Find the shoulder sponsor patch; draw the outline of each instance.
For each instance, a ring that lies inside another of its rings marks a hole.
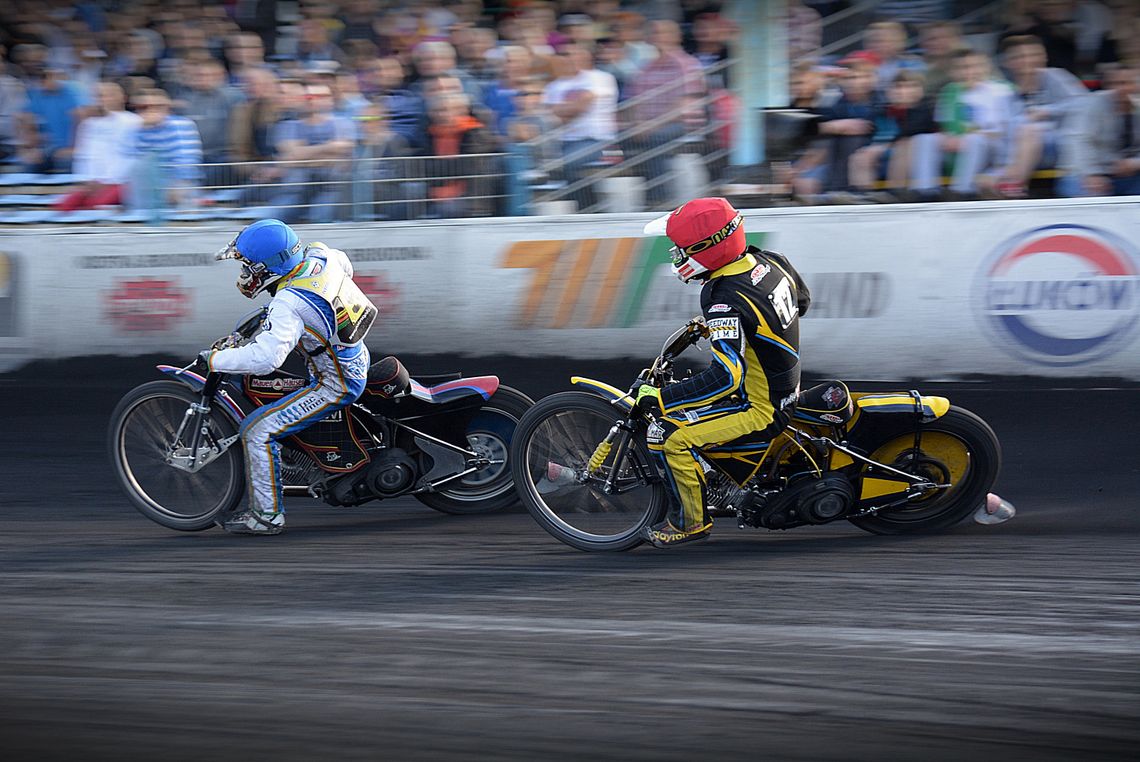
[[[706,311],[709,313],[719,313],[728,312],[732,310],[732,308],[729,304],[718,303],[710,306]]]
[[[750,272],[750,279],[753,285],[757,285],[771,270],[770,266],[766,264],[759,264]]]
[[[717,318],[706,321],[710,332],[710,340],[727,339],[736,339],[740,336],[739,318],[734,317],[730,318]]]

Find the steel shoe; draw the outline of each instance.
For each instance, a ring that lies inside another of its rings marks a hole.
[[[643,537],[656,548],[666,548],[698,540],[706,539],[711,532],[712,522],[707,520],[702,524],[687,530],[677,529],[668,519],[643,529]]]
[[[263,514],[250,509],[234,514],[224,520],[221,524],[222,528],[228,533],[235,534],[254,534],[273,535],[280,534],[285,528],[285,518],[283,513]]]

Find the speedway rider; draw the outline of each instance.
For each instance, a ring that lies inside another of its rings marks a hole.
[[[236,288],[251,300],[264,290],[272,294],[259,334],[245,346],[233,346],[236,337],[227,337],[201,355],[211,372],[263,375],[277,369],[299,343],[311,374],[308,386],[252,412],[241,424],[240,431],[245,457],[249,494],[248,507],[223,521],[226,532],[246,534],[278,534],[285,524],[278,440],[298,432],[358,399],[366,383],[370,357],[363,339],[378,310],[352,281],[353,269],[346,253],[315,242],[303,248],[295,231],[277,219],[263,219],[249,225],[215,258],[238,260],[242,265]]]
[[[660,228],[675,245],[670,251],[674,272],[683,282],[702,281],[701,304],[714,360],[708,368],[682,381],[659,388],[642,384],[637,393],[637,405],[657,417],[647,434],[648,447],[663,467],[673,495],[666,520],[646,528],[646,539],[657,547],[667,547],[706,537],[713,526],[708,515],[705,473],[697,453],[701,447],[724,444],[743,436],[766,430],[774,437],[788,422],[788,409],[797,396],[800,377],[798,317],[807,311],[811,297],[799,274],[783,256],[747,245],[742,215],[723,198],[698,198],[685,204],[646,228],[648,233]]]

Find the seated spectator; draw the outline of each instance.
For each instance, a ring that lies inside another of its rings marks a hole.
[[[417,44],[412,52],[415,77],[410,86],[411,91],[423,96],[423,83],[443,75],[457,78],[461,83],[463,92],[467,94],[470,102],[477,103],[481,96],[481,88],[474,78],[458,68],[455,48],[447,41],[429,40]]]
[[[355,119],[367,107],[369,102],[361,93],[356,75],[349,71],[341,70],[334,75],[326,78],[326,82],[331,88],[334,95],[334,114],[350,119]]]
[[[1027,181],[1035,170],[1056,167],[1059,137],[1082,107],[1088,91],[1076,77],[1064,69],[1046,66],[1046,51],[1041,42],[1032,36],[1006,38],[1002,50],[1005,64],[1011,76],[1021,105],[1015,125],[1015,154],[995,178],[986,178],[1002,196],[1025,197]]]
[[[426,137],[422,131],[422,125],[426,119],[423,96],[405,87],[405,69],[397,57],[384,57],[371,62],[360,72],[359,85],[362,94],[365,98],[379,102],[383,105],[390,128],[405,139],[415,152],[426,147]]]
[[[287,162],[305,162],[288,168],[272,203],[280,208],[273,216],[289,223],[302,221],[327,222],[346,215],[343,207],[337,206],[345,194],[345,187],[337,180],[347,175],[347,160],[352,157],[355,139],[354,124],[349,120],[332,114],[333,94],[326,84],[308,84],[305,89],[305,98],[299,118],[282,122],[278,127],[275,138],[278,159]]]
[[[874,130],[874,108],[872,98],[876,79],[874,63],[864,56],[847,58],[847,65],[840,81],[843,94],[833,106],[823,110],[818,134],[827,138],[828,145],[825,190],[832,193],[844,193],[851,190],[849,179],[849,165],[851,157],[857,150],[869,144]]]
[[[201,184],[202,145],[193,121],[172,113],[170,98],[164,90],[156,89],[143,91],[133,104],[142,121],[138,131],[136,145],[137,159],[133,169],[131,195],[134,199],[132,206],[144,209],[152,209],[166,205],[177,207],[187,206],[197,201],[197,192]]]
[[[343,62],[343,53],[331,40],[331,33],[329,27],[316,18],[305,18],[300,21],[300,32],[297,43],[297,48],[293,56],[298,62],[305,63],[324,61],[332,61]]]
[[[942,21],[949,19],[953,10],[951,0],[881,0],[875,9],[876,14],[881,18],[906,25],[919,25]]]
[[[925,65],[921,59],[905,53],[907,44],[907,32],[904,25],[896,21],[881,21],[870,24],[865,34],[865,48],[876,57],[878,62],[876,73],[876,92],[885,100],[886,93],[898,72],[905,70],[924,71]]]
[[[1140,65],[1107,65],[1102,74],[1103,90],[1090,94],[1080,111],[1073,130],[1062,142],[1062,165],[1066,173],[1058,184],[1058,192],[1067,197],[1122,195],[1140,195],[1140,106],[1135,99],[1140,89]]]
[[[646,178],[648,204],[652,207],[667,202],[671,189],[666,180],[669,159],[677,152],[678,141],[687,134],[700,130],[706,124],[706,112],[700,101],[707,93],[703,69],[699,61],[683,51],[681,28],[674,21],[660,20],[651,23],[650,40],[660,54],[637,75],[628,92],[633,103],[627,118],[636,131],[628,141],[632,153],[651,155],[644,160],[633,159],[639,166],[638,173]],[[658,150],[667,145],[674,145],[672,150]]]
[[[407,201],[409,189],[407,179],[408,168],[401,159],[411,152],[405,139],[391,129],[381,103],[371,103],[364,106],[355,118],[358,129],[358,139],[354,154],[354,189],[353,193],[354,213],[353,218],[357,220],[383,220],[404,219],[408,218]]]
[[[234,184],[236,180],[230,166],[223,166],[233,161],[230,151],[230,138],[234,109],[242,99],[241,93],[226,85],[225,69],[218,61],[212,59],[191,65],[189,87],[180,102],[180,114],[194,122],[201,140],[203,163],[217,166],[205,166],[204,183],[209,186]]]
[[[266,69],[265,54],[263,42],[259,36],[250,32],[242,32],[229,36],[225,50],[225,59],[230,85],[240,86],[244,75],[247,71],[255,69]]]
[[[19,156],[27,172],[69,172],[71,167],[74,144],[74,134],[81,104],[78,95],[65,79],[65,71],[49,66],[38,69],[29,62],[28,71],[26,110],[20,115],[22,149]]]
[[[600,160],[607,145],[612,145],[617,135],[616,113],[617,105],[617,84],[613,76],[595,69],[592,54],[582,46],[564,45],[559,54],[563,74],[545,87],[543,102],[562,123],[562,150],[565,163],[564,170],[567,180],[572,184],[584,179],[589,165]],[[594,206],[598,200],[592,185],[587,184],[573,192],[580,212]]]
[[[954,51],[966,47],[962,39],[960,26],[955,21],[937,21],[922,26],[920,30],[920,39],[926,80],[925,87],[928,94],[935,96],[953,79]]]
[[[912,142],[918,136],[930,136],[925,147],[937,158],[937,125],[934,120],[933,108],[925,99],[923,75],[916,71],[904,70],[898,72],[888,91],[887,102],[876,106],[874,114],[875,129],[870,145],[860,149],[853,154],[849,168],[852,185],[861,191],[871,192],[877,180],[886,179],[888,194],[883,196],[869,195],[870,200],[891,201],[908,196]],[[880,169],[886,163],[885,175]]]
[[[817,117],[817,121],[805,130],[804,145],[789,162],[780,161],[775,168],[777,182],[791,186],[791,190],[794,195],[805,198],[820,194],[826,181],[828,165],[829,139],[816,137],[810,139],[818,130],[818,123],[827,108],[834,104],[839,95],[825,91],[823,73],[810,61],[802,61],[792,67],[789,83],[791,98],[789,108],[807,112]]]
[[[493,137],[480,121],[470,115],[470,103],[465,94],[460,92],[444,92],[428,100],[430,148],[428,154],[436,158],[425,160],[425,175],[430,178],[445,178],[428,182],[428,196],[432,202],[428,208],[428,216],[439,218],[485,216],[491,214],[494,208],[493,199],[489,198],[493,185],[487,181],[492,164],[487,158],[473,155],[490,153],[494,148]]]
[[[1002,33],[999,48],[1004,51],[1007,39],[1014,37],[1034,36],[1041,42],[1046,52],[1048,66],[1065,69],[1074,74],[1078,74],[1078,29],[1071,0],[1015,0],[1009,3],[1009,23]]]
[[[498,73],[495,67],[494,54],[499,40],[494,30],[484,27],[467,27],[459,37],[459,42],[455,46],[458,62],[456,68],[472,78],[479,89],[480,93],[496,79]]]
[[[950,189],[955,194],[968,199],[978,193],[978,179],[988,167],[1006,163],[1012,154],[1014,119],[1016,108],[1016,97],[1008,83],[991,80],[991,65],[987,55],[968,49],[961,49],[955,55],[954,80],[940,91],[936,105],[935,117],[940,127],[940,148],[944,153],[956,155]],[[929,189],[923,184],[917,187],[920,191]],[[918,171],[928,177],[929,169]]]
[[[82,179],[81,188],[63,197],[56,205],[58,210],[67,211],[123,204],[125,185],[129,180],[136,151],[137,132],[142,121],[139,115],[125,111],[125,97],[122,89],[117,83],[103,82],[98,87],[98,99],[94,114],[81,122],[77,131],[73,172]]]
[[[1094,60],[1095,64],[1127,62],[1133,64],[1140,61],[1140,7],[1132,0],[1110,0],[1106,4],[1110,7],[1111,17],[1109,28],[1103,32],[1097,43],[1097,49]]]

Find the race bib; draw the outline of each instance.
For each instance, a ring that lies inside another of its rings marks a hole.
[[[787,329],[798,315],[798,309],[793,295],[790,281],[785,276],[779,282],[775,288],[769,293],[768,298],[771,303],[783,329]]]

